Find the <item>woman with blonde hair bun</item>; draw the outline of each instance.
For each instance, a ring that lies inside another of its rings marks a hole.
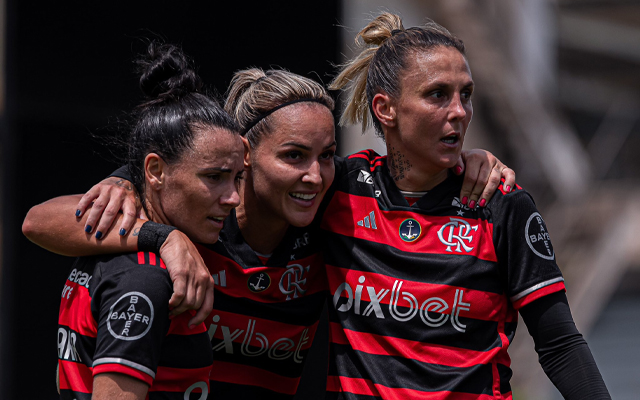
[[[449,172],[458,159],[473,112],[472,101],[474,85],[463,42],[432,21],[423,26],[405,29],[399,16],[385,12],[369,23],[357,36],[356,41],[363,51],[344,65],[330,87],[343,90],[348,100],[340,123],[362,123],[363,129],[371,123],[386,142],[388,157],[381,157],[370,151],[351,155],[340,167],[320,226],[328,249],[324,258],[333,306],[329,307],[331,326],[330,360],[327,399],[512,399],[510,359],[507,350],[514,337],[519,311],[533,339],[544,371],[566,399],[609,399],[610,397],[585,340],[575,328],[565,294],[565,288],[546,226],[530,195],[520,187],[502,189],[486,203],[483,199],[477,208],[457,197],[463,181]],[[354,178],[364,171],[368,180]]]

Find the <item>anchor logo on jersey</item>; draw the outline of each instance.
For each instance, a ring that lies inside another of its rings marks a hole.
[[[456,252],[462,252],[461,247],[467,252],[469,252],[475,248],[467,245],[473,241],[472,231],[478,231],[478,225],[472,226],[465,220],[451,217],[450,222],[443,225],[439,230],[437,234],[441,242],[447,246],[446,252],[451,252],[454,246]],[[457,234],[455,234],[455,228],[458,228]]]
[[[419,238],[421,234],[422,230],[420,223],[414,219],[410,218],[403,221],[400,225],[399,230],[399,234],[401,239],[406,242],[413,242]]]
[[[305,294],[307,290],[302,287],[308,282],[304,273],[310,271],[310,265],[304,267],[298,264],[287,265],[287,269],[283,274],[279,283],[279,288],[282,293],[286,295],[286,300],[291,300],[291,298],[297,298],[301,295]]]
[[[250,290],[257,293],[265,290],[269,287],[271,283],[271,279],[266,272],[257,272],[250,276],[247,283]]]

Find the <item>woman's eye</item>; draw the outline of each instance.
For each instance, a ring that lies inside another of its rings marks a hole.
[[[207,175],[207,178],[214,181],[219,181],[221,178],[221,176],[217,174],[212,174],[214,175]]]
[[[333,158],[335,154],[335,152],[333,151],[328,151],[323,153],[320,156],[322,160],[323,159],[328,160]]]
[[[467,100],[471,98],[472,94],[473,93],[469,90],[465,91],[463,91],[461,95],[462,98]]]
[[[436,90],[438,91],[434,91],[429,94],[429,97],[438,98],[443,98],[444,96],[444,92],[440,90]]]
[[[302,153],[298,151],[293,151],[286,153],[286,157],[290,159],[298,159],[302,158]]]

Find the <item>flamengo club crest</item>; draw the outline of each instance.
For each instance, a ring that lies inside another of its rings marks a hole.
[[[478,230],[478,225],[472,226],[465,220],[457,218],[450,218],[450,222],[443,225],[437,232],[439,240],[447,246],[446,251],[451,252],[453,247],[456,252],[462,252],[461,247],[467,253],[474,249],[473,247],[469,246],[473,239],[472,233]]]
[[[399,234],[401,239],[406,242],[414,242],[420,237],[422,230],[420,223],[414,219],[410,218],[403,221],[400,225],[399,230]]]

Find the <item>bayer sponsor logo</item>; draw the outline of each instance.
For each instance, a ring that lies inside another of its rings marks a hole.
[[[529,218],[526,224],[525,231],[525,237],[528,245],[533,252],[538,256],[544,259],[550,260],[554,260],[554,252],[546,226],[541,216],[538,212],[534,212]]]
[[[154,316],[154,309],[150,300],[145,294],[138,292],[130,292],[120,297],[111,307],[107,321],[107,327],[112,336],[118,339],[129,341],[136,340],[145,336],[150,329]]]

